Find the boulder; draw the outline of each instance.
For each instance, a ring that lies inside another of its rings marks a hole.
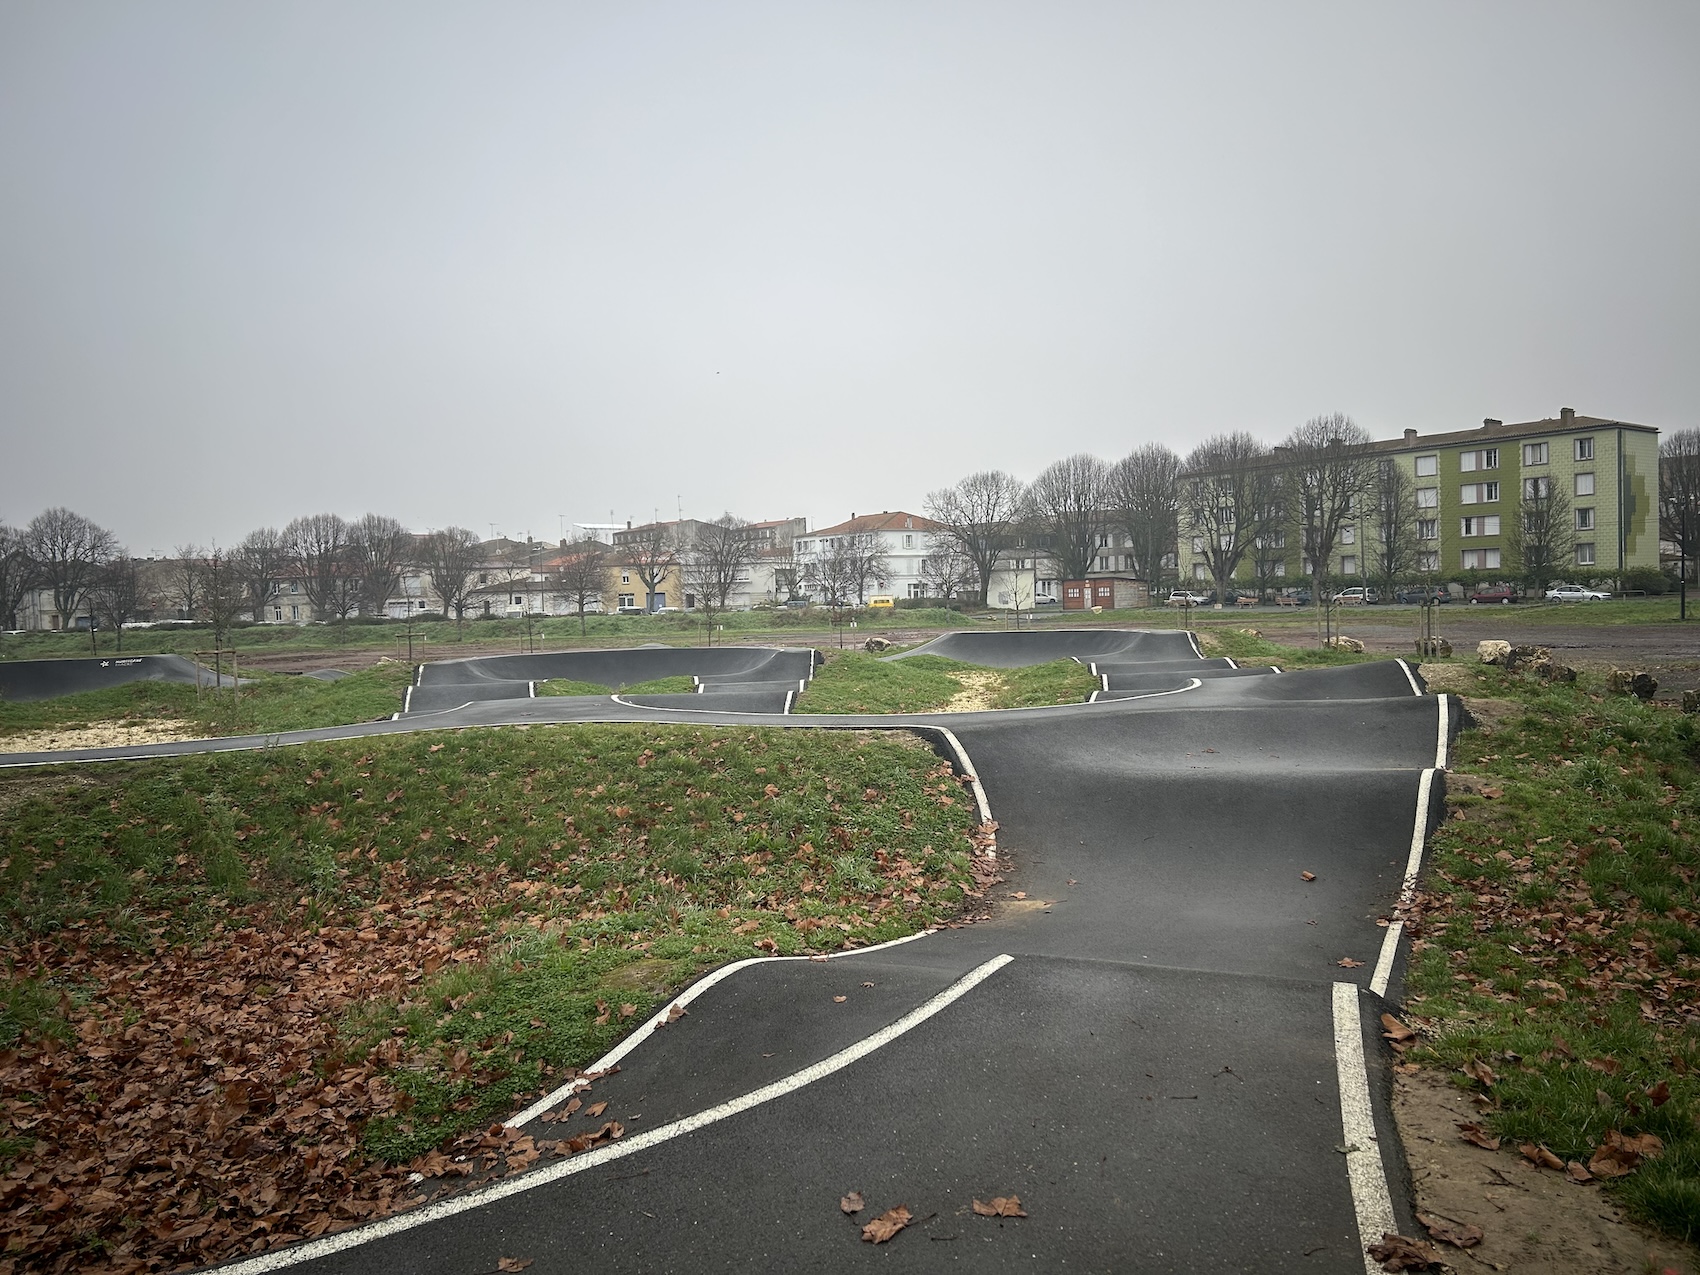
[[[1632,694],[1643,700],[1650,700],[1656,691],[1658,684],[1657,679],[1644,671],[1636,670],[1612,669],[1607,678],[1607,690],[1616,694]]]
[[[1681,710],[1687,714],[1693,714],[1700,713],[1700,692],[1694,691],[1683,691],[1681,701]]]
[[[1358,639],[1343,635],[1333,637],[1328,640],[1327,646],[1332,649],[1356,653],[1363,653],[1366,649],[1364,643]]]
[[[1509,666],[1512,647],[1508,641],[1495,639],[1478,642],[1478,657],[1482,664]]]
[[[1444,637],[1435,636],[1422,638],[1417,641],[1417,654],[1431,658],[1450,656],[1453,652],[1452,644]]]
[[[863,644],[865,650],[871,653],[880,653],[891,649],[894,644],[886,638],[876,636],[868,638]]]

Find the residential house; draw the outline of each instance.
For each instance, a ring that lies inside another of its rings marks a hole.
[[[902,511],[885,511],[876,515],[852,515],[848,520],[798,537],[794,543],[798,572],[806,577],[809,565],[830,555],[840,537],[864,533],[873,534],[883,552],[885,573],[870,582],[873,594],[890,594],[900,598],[920,598],[929,595],[921,564],[934,547],[932,538],[941,527],[930,519]]]

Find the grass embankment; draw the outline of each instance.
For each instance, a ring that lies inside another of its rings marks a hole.
[[[582,645],[618,646],[637,641],[658,641],[678,645],[700,645],[706,637],[705,622],[695,613],[587,616],[582,629],[577,616],[554,616],[531,620],[469,620],[458,626],[451,620],[416,620],[411,627],[414,659],[447,658],[452,652],[435,648],[514,643],[516,651],[531,643],[547,647]],[[225,645],[249,655],[298,651],[375,650],[404,657],[407,627],[403,621],[380,623],[247,625],[229,630]],[[819,607],[804,609],[775,608],[714,615],[715,630],[742,640],[758,639],[763,634],[831,633],[832,612]],[[846,611],[861,635],[905,629],[983,628],[986,619],[941,608]],[[97,654],[87,633],[31,632],[15,634],[0,633],[0,659],[77,658]],[[166,627],[125,631],[122,654],[194,653],[213,646],[211,629]],[[112,655],[117,647],[114,634],[97,634],[98,654]]]
[[[600,684],[576,681],[571,679],[553,679],[536,683],[536,693],[540,696],[607,696],[613,693],[635,694],[691,693],[696,690],[695,680],[689,675],[653,679],[612,688]]]
[[[385,1212],[408,1199],[407,1172],[465,1172],[438,1149],[516,1168],[552,1148],[480,1133],[527,1097],[562,1083],[704,969],[748,955],[820,952],[897,937],[953,914],[969,890],[973,802],[931,752],[906,734],[582,726],[416,735],[87,770],[0,776],[0,899],[6,976],[0,1016],[0,1205],[14,1223],[6,1256],[27,1269],[211,1261]]]
[[[1244,628],[1214,628],[1197,632],[1199,644],[1207,656],[1228,656],[1243,665],[1279,666],[1283,670],[1297,668],[1337,666],[1392,658],[1384,653],[1356,653],[1334,649],[1302,648],[1283,645],[1253,634]]]
[[[234,706],[227,676],[223,692],[166,682],[140,682],[48,700],[18,703],[0,702],[0,737],[47,730],[73,730],[100,724],[181,723],[197,735],[216,736],[311,729],[386,718],[399,710],[413,670],[405,664],[387,663],[368,668],[331,682],[307,677],[261,674],[244,686]]]
[[[821,714],[870,714],[935,712],[953,709],[1016,708],[1084,701],[1100,684],[1083,665],[1070,659],[1019,669],[992,669],[928,654],[892,661],[862,652],[826,652],[827,661],[793,703],[793,712]]]
[[[1613,1135],[1654,1134],[1664,1148],[1611,1185],[1631,1212],[1681,1238],[1700,1239],[1700,896],[1700,732],[1695,719],[1626,697],[1605,696],[1587,676],[1576,686],[1542,684],[1502,670],[1458,663],[1454,668],[1482,723],[1459,738],[1448,783],[1448,820],[1433,836],[1429,872],[1416,911],[1407,1007],[1427,1038],[1419,1057],[1459,1070],[1479,1060],[1488,1070],[1457,1081],[1484,1092],[1486,1125],[1515,1145],[1527,1143],[1585,1168]]]

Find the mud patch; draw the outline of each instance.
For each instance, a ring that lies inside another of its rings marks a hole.
[[[84,726],[54,728],[0,735],[0,753],[45,752],[139,745],[201,738],[205,735],[186,722],[164,720],[145,723],[92,723]]]
[[[1480,1227],[1485,1237],[1480,1245],[1463,1251],[1436,1244],[1454,1269],[1485,1269],[1524,1275],[1610,1275],[1625,1272],[1673,1270],[1688,1275],[1699,1269],[1700,1250],[1659,1236],[1629,1220],[1599,1185],[1577,1186],[1551,1171],[1536,1168],[1513,1150],[1489,1151],[1460,1140],[1457,1124],[1481,1118],[1469,1096],[1432,1069],[1395,1075],[1393,1110],[1410,1168],[1418,1212]]]

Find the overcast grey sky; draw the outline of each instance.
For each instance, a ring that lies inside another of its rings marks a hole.
[[[1560,406],[1671,428],[1693,426],[1700,397],[1700,4],[1026,3],[309,3],[4,3],[0,20],[0,521],[64,503],[107,524],[140,555],[325,510],[556,538],[560,519],[805,515],[821,526],[860,511],[920,507],[926,492],[981,467],[1035,471],[1077,449],[1113,458],[1153,438],[1183,451],[1210,432],[1243,427],[1271,441],[1316,412],[1346,410],[1379,437],[1552,415]]]

